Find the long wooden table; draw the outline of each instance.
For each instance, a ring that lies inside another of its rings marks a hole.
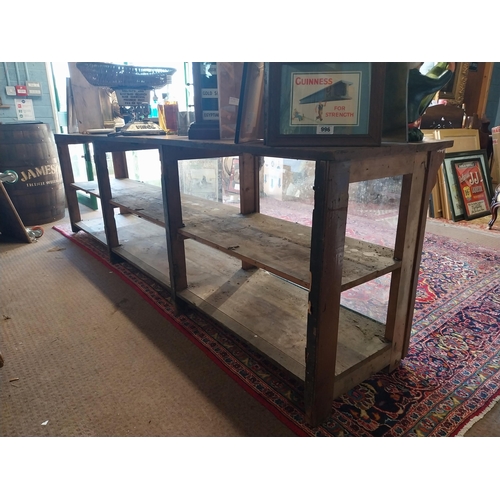
[[[306,414],[311,425],[317,425],[329,415],[333,399],[382,369],[394,370],[408,351],[429,196],[449,141],[430,141],[408,144],[384,143],[379,147],[317,148],[268,147],[259,143],[235,144],[228,141],[194,140],[168,136],[116,136],[73,134],[55,134],[71,222],[74,231],[83,230],[107,244],[111,261],[125,259],[168,288],[180,313],[186,306],[199,309],[243,338],[290,373],[304,381]],[[316,161],[312,228],[259,214],[259,157],[289,158]],[[402,175],[401,199],[394,249],[346,237],[349,183]],[[238,156],[240,169],[240,209],[181,193],[179,179],[179,160]],[[384,324],[340,306],[341,292],[391,273],[387,318]],[[125,151],[158,149],[161,165],[161,188],[128,179]],[[75,182],[69,151],[69,144],[92,143],[98,182]],[[92,221],[82,221],[76,194],[79,189],[94,194],[101,199],[102,216]],[[110,176],[105,153],[112,153],[114,177]]]

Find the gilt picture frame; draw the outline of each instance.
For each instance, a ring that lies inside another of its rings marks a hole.
[[[265,63],[265,143],[270,146],[378,146],[381,142],[385,72],[386,64],[362,62],[350,63],[317,63],[292,62],[288,63]]]
[[[463,104],[468,75],[469,71],[470,63],[466,62],[457,62],[455,68],[454,75],[450,82],[442,89],[438,92],[438,98],[446,100],[449,104],[459,106]]]

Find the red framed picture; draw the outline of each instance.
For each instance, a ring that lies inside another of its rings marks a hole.
[[[451,161],[453,172],[463,203],[465,214],[465,218],[469,220],[485,216],[490,213],[491,185],[484,163],[484,155],[478,154],[478,155]]]

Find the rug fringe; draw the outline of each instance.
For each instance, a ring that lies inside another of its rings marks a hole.
[[[497,395],[483,411],[476,416],[471,419],[456,435],[458,437],[464,437],[465,433],[472,428],[473,425],[483,418],[488,412],[492,410],[498,401],[500,401],[500,394]]]

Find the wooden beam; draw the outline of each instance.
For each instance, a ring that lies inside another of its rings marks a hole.
[[[187,288],[186,262],[184,240],[178,231],[183,226],[178,163],[178,158],[179,152],[177,148],[162,146],[160,149],[161,173],[162,192],[166,233],[167,252],[168,256],[172,295],[176,308],[178,314],[181,310],[182,304],[177,296],[178,292]]]
[[[402,349],[402,358],[408,354],[413,318],[413,314],[417,289],[423,243],[425,234],[425,228],[427,220],[427,211],[429,199],[438,171],[441,166],[445,156],[446,150],[439,150],[428,153],[427,169],[422,192],[422,197],[419,208],[419,218],[416,235],[415,252],[411,278],[409,284],[408,311],[404,335],[404,343]]]
[[[116,151],[112,153],[112,157],[114,173],[115,178],[118,179],[129,178],[128,168],[127,164],[126,153],[125,151]]]
[[[412,182],[412,174],[407,174],[403,176],[402,181],[400,204],[394,252],[394,258],[399,261],[402,261],[404,253],[405,239],[406,232],[410,207],[410,197]],[[387,312],[385,339],[392,342],[397,311],[398,306],[397,299],[400,292],[401,278],[401,267],[392,273]]]
[[[385,177],[392,177],[412,172],[412,166],[411,162],[408,162],[408,155],[406,154],[380,157],[378,161],[377,168],[374,168],[374,162],[373,158],[364,158],[351,161],[350,180],[351,183],[363,181],[379,179]]]
[[[399,364],[401,360],[405,336],[405,328],[407,317],[413,317],[413,312],[410,308],[409,302],[412,286],[412,277],[417,264],[416,245],[419,237],[420,217],[422,206],[422,191],[427,178],[427,167],[425,158],[414,158],[414,170],[411,182],[406,220],[401,224],[403,244],[398,240],[398,252],[401,252],[401,268],[392,276],[390,295],[392,302],[390,306],[388,330],[393,329],[391,361],[389,368],[390,371],[394,370]],[[397,295],[393,292],[397,288]],[[405,187],[409,186],[406,182]]]
[[[349,162],[341,163],[329,161],[320,161],[316,163],[315,194],[310,260],[311,282],[308,303],[305,392],[305,406],[308,422],[315,427],[329,415],[333,399],[339,322],[339,309],[347,214],[350,167]]]
[[[248,154],[240,154],[239,159],[240,185],[240,203],[241,213],[245,215],[260,211],[259,184],[259,157]]]
[[[94,151],[94,160],[96,168],[96,172],[99,188],[99,193],[101,201],[101,207],[110,261],[114,263],[120,260],[113,252],[113,248],[119,247],[119,241],[113,207],[110,202],[112,197],[109,174],[105,149],[104,145],[94,143],[93,147]]]
[[[241,154],[239,157],[240,194],[240,205],[241,213],[245,215],[261,211],[260,210],[259,181],[259,157],[249,154]],[[248,270],[254,268],[254,265],[246,261],[242,261],[242,269]]]
[[[57,141],[56,146],[57,148],[65,192],[69,217],[73,232],[76,232],[80,229],[74,224],[82,220],[78,201],[76,191],[70,187],[73,182],[74,184],[74,174],[68,144],[61,144]]]

